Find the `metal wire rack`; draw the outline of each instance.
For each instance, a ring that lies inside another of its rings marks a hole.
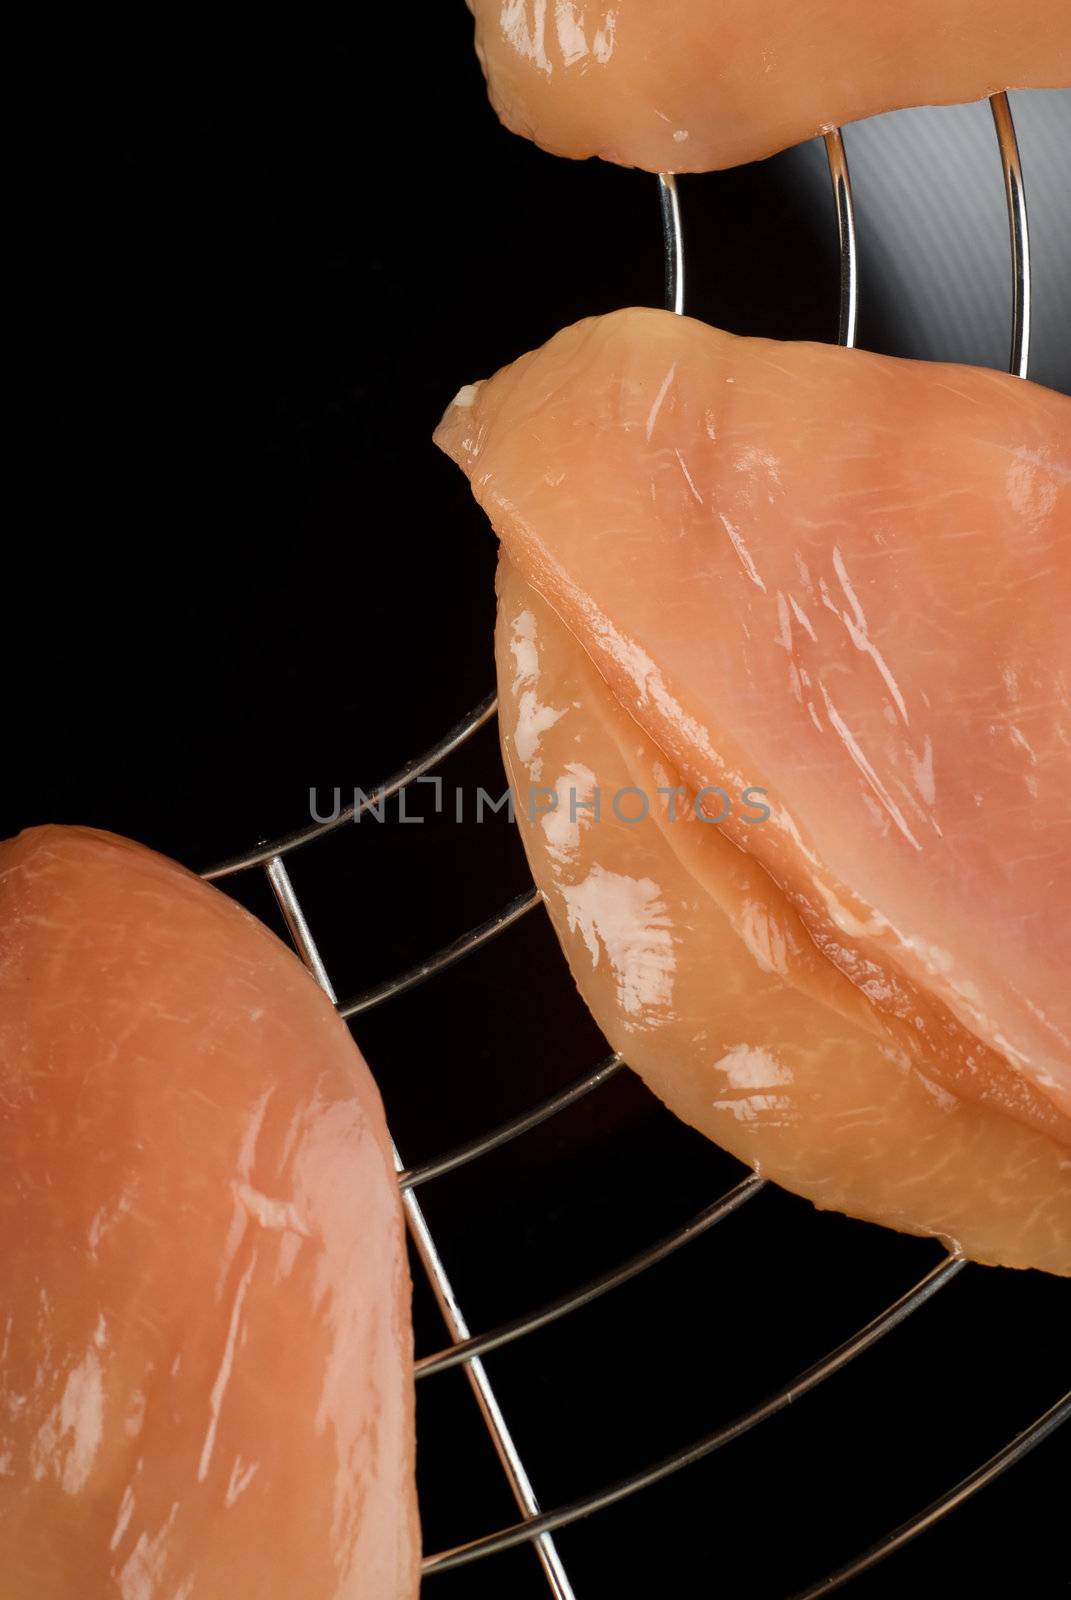
[[[623,1068],[622,1057],[613,1053],[572,1084],[508,1121],[420,1166],[407,1167],[395,1145],[394,1156],[409,1232],[451,1338],[449,1345],[415,1362],[418,1381],[462,1364],[520,1513],[517,1522],[423,1559],[425,1578],[525,1543],[532,1544],[555,1600],[576,1600],[574,1591],[553,1534],[686,1468],[748,1432],[827,1380],[894,1330],[963,1271],[966,1261],[951,1254],[852,1336],[751,1409],[688,1446],[615,1483],[548,1511],[542,1508],[482,1361],[487,1353],[526,1336],[620,1286],[727,1219],[766,1186],[766,1180],[749,1175],[663,1239],[568,1293],[500,1326],[475,1334],[470,1329],[426,1220],[418,1193],[422,1186],[493,1151],[596,1091]],[[285,859],[396,795],[444,761],[496,715],[496,699],[491,694],[432,747],[395,773],[366,797],[332,817],[220,863],[201,875],[216,882],[261,868],[266,875],[296,949],[343,1018],[354,1018],[440,973],[501,934],[542,903],[534,887],[515,898],[496,915],[394,979],[340,1003],[288,871]],[[974,1471],[856,1557],[792,1598],[809,1600],[836,1590],[939,1521],[1028,1453],[1071,1416],[1070,1391]],[[1014,122],[1006,93],[990,99],[1008,206],[1013,293],[1010,371],[1025,379],[1028,371],[1031,315],[1031,269],[1026,200]],[[824,136],[838,230],[840,269],[839,342],[850,348],[856,341],[859,271],[851,179],[841,130],[835,129]],[[685,259],[677,183],[670,174],[657,178],[664,239],[666,308],[680,315],[684,311]]]

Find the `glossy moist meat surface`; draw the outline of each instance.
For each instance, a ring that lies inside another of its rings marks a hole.
[[[500,565],[497,651],[502,745],[526,852],[580,990],[609,1041],[672,1110],[754,1168],[820,1205],[912,1232],[934,1234],[978,1261],[1071,1274],[1071,1147],[1071,1124],[1054,1121],[1048,1134],[993,1107],[949,1094],[885,1029],[865,997],[819,955],[791,906],[757,863],[693,813],[693,794],[617,701],[572,633],[503,555]]]
[[[468,0],[476,19],[476,44],[495,109],[505,125],[557,155],[605,159],[654,171],[699,171],[730,166],[765,156],[846,122],[902,107],[976,100],[1001,89],[1071,85],[1071,8],[1062,0],[907,0],[862,4],[854,0],[576,0]]]
[[[1071,730],[1069,719],[1069,402],[992,372],[901,362],[826,347],[739,340],[663,312],[631,311],[577,325],[484,384],[465,388],[442,422],[438,441],[465,467],[519,574],[556,613],[657,763],[689,795],[717,785],[733,802],[719,823],[670,831],[690,873],[696,833],[715,834],[772,890],[808,962],[789,962],[791,987],[815,990],[877,1034],[893,1071],[919,1074],[937,1097],[988,1108],[1014,1142],[1024,1128],[1044,1138],[1046,1179],[1036,1193],[1066,1251],[1070,1065],[1066,978],[1071,928]],[[530,684],[517,701],[528,781],[555,785],[542,751],[564,707]],[[679,1040],[666,1031],[660,1092],[693,1120],[703,1120],[670,1090]],[[816,1049],[837,1030],[812,1011],[797,1042]],[[747,788],[762,788],[770,815],[756,826],[739,801]],[[898,1223],[964,1237],[920,1210]],[[974,1241],[981,1259],[1011,1259],[1015,1252]],[[574,721],[575,761],[584,766],[585,729]],[[628,1060],[636,1053],[592,1007]],[[601,848],[603,823],[582,835]],[[766,961],[786,959],[780,935]],[[862,1201],[829,1202],[875,1215]],[[879,1101],[856,1101],[866,1121]],[[845,1072],[834,1050],[827,1070]]]
[[[344,1025],[294,955],[242,908],[171,862],[111,834],[47,826],[0,845],[0,1255],[0,1566],[5,1600],[179,1600],[307,1600],[399,1600],[418,1591],[409,1286],[398,1194],[378,1093]]]

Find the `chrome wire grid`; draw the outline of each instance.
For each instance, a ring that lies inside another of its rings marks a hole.
[[[767,1185],[765,1180],[751,1174],[660,1241],[571,1292],[498,1327],[476,1334],[470,1331],[417,1195],[421,1186],[483,1156],[566,1109],[610,1080],[625,1064],[615,1052],[566,1088],[511,1119],[419,1166],[407,1168],[396,1146],[392,1146],[410,1236],[450,1335],[449,1346],[416,1360],[418,1381],[462,1364],[520,1513],[517,1522],[423,1559],[425,1578],[528,1542],[533,1545],[555,1600],[577,1600],[555,1542],[554,1533],[697,1462],[772,1417],[864,1353],[950,1283],[968,1263],[952,1253],[857,1332],[759,1404],[685,1448],[570,1503],[543,1511],[487,1374],[482,1356],[565,1316],[633,1278],[729,1217]],[[216,882],[256,869],[264,870],[298,953],[344,1019],[355,1017],[435,976],[508,929],[542,902],[534,887],[516,897],[496,915],[397,977],[340,1003],[290,877],[285,858],[382,804],[439,765],[496,715],[496,698],[491,694],[430,748],[359,801],[332,817],[218,864],[201,875]],[[792,1600],[811,1600],[841,1587],[950,1513],[1027,1454],[1071,1416],[1071,1390],[973,1472],[855,1558],[797,1594]],[[1028,371],[1031,313],[1031,270],[1026,200],[1013,117],[1006,93],[990,99],[1008,206],[1013,290],[1010,371],[1025,379]],[[840,129],[824,136],[839,237],[840,278],[839,343],[855,346],[859,275],[851,179]],[[657,179],[664,237],[667,310],[683,314],[685,282],[684,252],[677,184],[670,174]]]

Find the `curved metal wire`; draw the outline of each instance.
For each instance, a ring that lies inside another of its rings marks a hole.
[[[863,1329],[759,1405],[685,1449],[601,1491],[557,1509],[424,1559],[424,1573],[445,1571],[530,1540],[545,1532],[552,1532],[630,1496],[699,1461],[772,1416],[814,1388],[884,1336],[947,1284],[966,1265],[962,1258],[948,1257]]]
[[[1013,303],[1011,348],[1009,367],[1013,374],[1026,378],[1028,374],[1032,304],[1032,277],[1029,230],[1025,190],[1016,131],[1007,93],[1003,91],[991,97],[990,103],[1001,157],[1008,211],[1012,269]]]
[[[297,848],[321,838],[366,812],[377,808],[462,745],[494,716],[497,710],[497,695],[491,694],[482,701],[431,748],[401,769],[370,794],[343,809],[328,821],[311,825],[224,861],[202,872],[201,876],[207,881],[215,881],[254,866],[265,865],[274,858],[281,858]]]
[[[580,1288],[485,1334],[467,1339],[433,1355],[418,1360],[415,1365],[417,1379],[427,1377],[485,1354],[532,1332],[595,1300],[610,1290],[623,1284],[700,1236],[756,1195],[766,1185],[766,1181],[751,1174],[721,1198],[699,1213],[683,1226],[615,1268],[591,1280]]]
[[[341,1017],[348,1019],[371,1009],[410,990],[451,966],[494,938],[543,902],[539,891],[533,888],[520,894],[484,923],[469,931],[421,964],[363,993],[339,1008]]]
[[[864,1572],[926,1530],[1021,1459],[1071,1417],[1071,1391],[975,1471],[960,1481],[956,1486],[851,1562],[794,1596],[792,1600],[814,1600],[835,1590]]]
[[[404,1189],[418,1186],[462,1166],[521,1135],[583,1098],[615,1075],[624,1064],[620,1055],[615,1053],[590,1072],[565,1089],[511,1120],[500,1124],[488,1132],[423,1165],[403,1171],[399,1176],[400,1186]]]
[[[677,183],[673,174],[663,173],[658,176],[660,206],[663,232],[665,264],[665,309],[680,315],[684,313],[685,279],[683,237]]]
[[[838,232],[840,268],[840,288],[838,342],[849,349],[856,345],[859,288],[857,244],[853,193],[845,146],[840,128],[834,128],[825,135],[825,146],[833,190]]]

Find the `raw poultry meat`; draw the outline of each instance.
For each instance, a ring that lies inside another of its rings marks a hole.
[[[291,1600],[403,1600],[419,1590],[409,1285],[398,1191],[379,1096],[343,1022],[293,954],[241,907],[166,859],[117,837],[83,828],[35,828],[0,846],[0,1150],[5,1178],[0,1206],[0,1567],[4,1600],[149,1600]]]
[[[672,823],[663,792],[677,784],[662,755],[623,710],[574,636],[503,555],[500,566],[498,643],[503,747],[528,858],[580,988],[604,1033],[668,1106],[749,1165],[820,1204],[911,1231],[933,1233],[978,1260],[1071,1273],[1071,1150],[1053,1137],[987,1106],[949,1094],[884,1036],[865,997],[818,954],[785,898],[753,859],[737,850],[716,828],[699,825],[679,798]],[[644,796],[653,797],[652,816],[638,822]],[[543,723],[537,747],[531,731]]]
[[[602,158],[655,171],[689,172],[721,168],[764,157],[840,124],[901,107],[971,101],[1009,87],[1061,87],[1071,84],[1071,7],[1063,0],[902,0],[897,5],[840,0],[613,0],[468,0],[476,19],[476,45],[494,107],[504,124],[557,155]]]
[[[634,310],[578,324],[453,402],[436,438],[466,470],[506,549],[498,655],[505,748],[527,849],[584,994],[609,1039],[678,1112],[765,1171],[820,1203],[955,1240],[977,1258],[1071,1271],[1071,1001],[1066,980],[1071,938],[1071,402],[994,372],[897,361],[831,347],[741,340],[668,313]],[[642,790],[649,822],[621,824],[610,803],[618,787]],[[569,789],[601,791],[600,820],[584,802],[570,806]],[[534,786],[566,791],[547,812]]]

